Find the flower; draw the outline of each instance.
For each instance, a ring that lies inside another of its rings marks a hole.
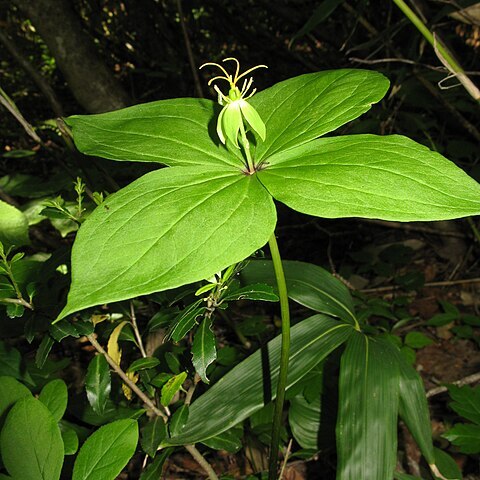
[[[238,60],[232,57],[224,58],[223,62],[232,61],[236,62],[236,69],[234,77],[228,73],[222,65],[210,62],[203,64],[200,68],[207,66],[215,66],[219,68],[223,74],[213,78],[207,83],[210,85],[217,80],[225,80],[230,84],[230,89],[228,95],[224,95],[216,84],[214,88],[218,95],[218,102],[224,107],[220,113],[217,122],[217,133],[222,143],[225,144],[227,139],[240,149],[238,140],[239,134],[244,148],[249,148],[248,141],[246,137],[245,123],[263,140],[265,140],[266,134],[266,130],[265,125],[258,113],[247,101],[256,91],[256,87],[249,93],[254,78],[245,78],[241,89],[237,86],[237,82],[254,70],[258,68],[269,68],[265,65],[258,65],[240,74],[240,65]]]

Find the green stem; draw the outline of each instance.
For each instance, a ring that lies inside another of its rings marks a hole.
[[[290,316],[287,289],[281,258],[274,232],[269,241],[269,246],[271,253],[277,284],[280,301],[282,332],[280,366],[273,420],[269,464],[269,480],[275,480],[277,476],[278,453],[280,440],[280,434],[282,422],[283,405],[287,380],[290,344]]]
[[[243,145],[245,154],[246,155],[248,172],[252,175],[255,171],[253,161],[250,151],[250,145],[246,135],[245,127],[242,120],[240,124],[240,131]]]
[[[448,51],[440,42],[436,41],[433,35],[423,22],[403,0],[393,0],[396,5],[400,8],[405,15],[414,25],[431,45],[441,54],[444,59],[450,66],[452,71],[456,73],[462,73],[464,72],[461,66],[456,61]]]

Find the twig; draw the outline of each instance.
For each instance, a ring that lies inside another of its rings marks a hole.
[[[16,299],[10,298],[6,298],[0,299],[0,302],[15,304],[23,306],[31,310],[34,310],[34,308],[30,303],[23,299],[23,297],[21,298]]]
[[[143,343],[142,338],[140,334],[136,320],[136,317],[133,302],[132,300],[130,303],[130,313],[131,323],[138,345],[139,349],[141,353],[142,357],[146,358],[147,356]]]
[[[126,385],[133,391],[134,391],[141,400],[158,416],[160,416],[165,422],[169,421],[166,415],[156,407],[152,400],[143,392],[140,390],[136,384],[132,382],[121,368],[108,354],[98,342],[92,334],[86,336],[92,345],[100,354],[104,355],[105,358],[114,371],[118,374]]]
[[[34,129],[30,123],[26,120],[19,110],[15,104],[2,88],[0,88],[0,104],[4,106],[21,125],[29,136],[37,143],[42,145],[43,143],[39,136],[36,133]]]
[[[290,455],[293,439],[290,439],[286,450],[284,459],[278,478],[278,480],[282,480],[285,468],[286,468],[287,462]]]
[[[471,279],[467,279],[447,281],[428,282],[423,285],[425,287],[436,287],[451,286],[465,284],[471,284],[480,283],[480,278],[475,278]],[[358,290],[362,293],[377,293],[393,291],[403,287],[399,285],[392,285],[390,286],[378,287],[374,288],[364,289]]]
[[[181,26],[188,57],[190,66],[192,73],[197,94],[201,98],[205,97],[204,96],[200,80],[196,66],[186,24],[186,21],[183,12],[181,0],[177,0],[177,7],[180,19]]]
[[[476,373],[468,376],[456,381],[450,383],[451,385],[460,386],[468,385],[480,381],[480,372]],[[429,398],[445,392],[449,389],[445,386],[440,386],[431,389],[426,392],[427,399]]]
[[[205,459],[203,456],[194,445],[185,445],[185,447],[192,456],[195,459],[208,475],[211,480],[218,480],[218,477],[213,469],[209,463]]]
[[[188,390],[184,401],[184,404],[188,406],[190,405],[193,395],[197,386],[197,385],[201,380],[200,376],[196,373],[195,372],[194,380],[192,384]]]

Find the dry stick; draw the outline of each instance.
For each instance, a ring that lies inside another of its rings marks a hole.
[[[290,455],[293,439],[290,439],[290,440],[287,447],[284,460],[279,474],[278,480],[282,480],[285,468],[286,468],[287,462]]]
[[[451,381],[451,385],[462,386],[474,383],[480,381],[480,372],[477,373],[473,374],[456,381],[452,382]],[[429,398],[445,392],[449,389],[445,386],[440,386],[429,390],[426,393],[427,398]]]
[[[37,70],[18,48],[12,40],[0,29],[0,42],[3,43],[12,56],[26,72],[27,72],[46,98],[56,116],[60,117],[63,116],[63,109],[54,91],[43,76],[39,74]]]
[[[480,278],[474,278],[472,279],[464,279],[460,280],[446,281],[428,282],[424,284],[424,287],[438,287],[459,285],[466,284],[471,284],[480,283]],[[388,286],[365,289],[358,290],[362,293],[369,293],[388,292],[403,288],[401,286],[393,285],[392,286]]]
[[[209,476],[210,480],[218,480],[218,477],[215,472],[211,466],[197,449],[194,445],[185,445],[186,449],[205,471]]]
[[[140,351],[143,358],[146,358],[147,356],[143,343],[139,330],[137,325],[135,312],[133,303],[131,300],[130,305],[130,313],[131,323],[138,345]]]
[[[135,392],[140,399],[158,416],[160,416],[165,422],[169,421],[166,415],[156,407],[152,400],[143,392],[140,390],[136,384],[132,382],[118,364],[114,361],[97,341],[92,334],[86,336],[90,342],[97,351],[104,356],[107,361],[112,368],[121,378],[125,384],[127,384],[130,389]]]
[[[195,87],[197,94],[202,99],[204,96],[200,80],[196,66],[186,24],[186,21],[184,16],[182,7],[181,0],[177,0],[177,7],[180,19],[181,26],[188,57],[190,66],[194,80]]]

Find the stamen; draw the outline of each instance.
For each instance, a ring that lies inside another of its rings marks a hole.
[[[228,57],[223,60],[223,62],[228,61],[234,61],[236,64],[236,72],[233,80],[232,87],[234,87],[235,86],[237,82],[239,77],[238,77],[240,69],[240,64],[238,60],[236,58],[232,57]]]
[[[240,75],[236,78],[237,81],[241,78],[245,76],[249,73],[259,68],[268,68],[268,66],[264,65],[258,65],[249,69]]]
[[[246,94],[251,87],[253,82],[253,77],[250,77],[250,78],[247,84],[245,91],[244,91],[242,96]]]
[[[229,78],[222,76],[216,76],[208,81],[208,86],[210,86],[211,85],[213,81],[223,79],[221,80],[225,80],[230,83],[231,83],[231,76],[227,77]]]
[[[246,100],[250,98],[256,93],[257,89],[258,88],[254,88],[250,94],[246,97],[244,97],[244,100]]]
[[[201,69],[206,66],[214,66],[219,68],[224,73],[227,78],[231,77],[230,76],[224,67],[217,63],[209,62],[203,64],[198,68]]]

